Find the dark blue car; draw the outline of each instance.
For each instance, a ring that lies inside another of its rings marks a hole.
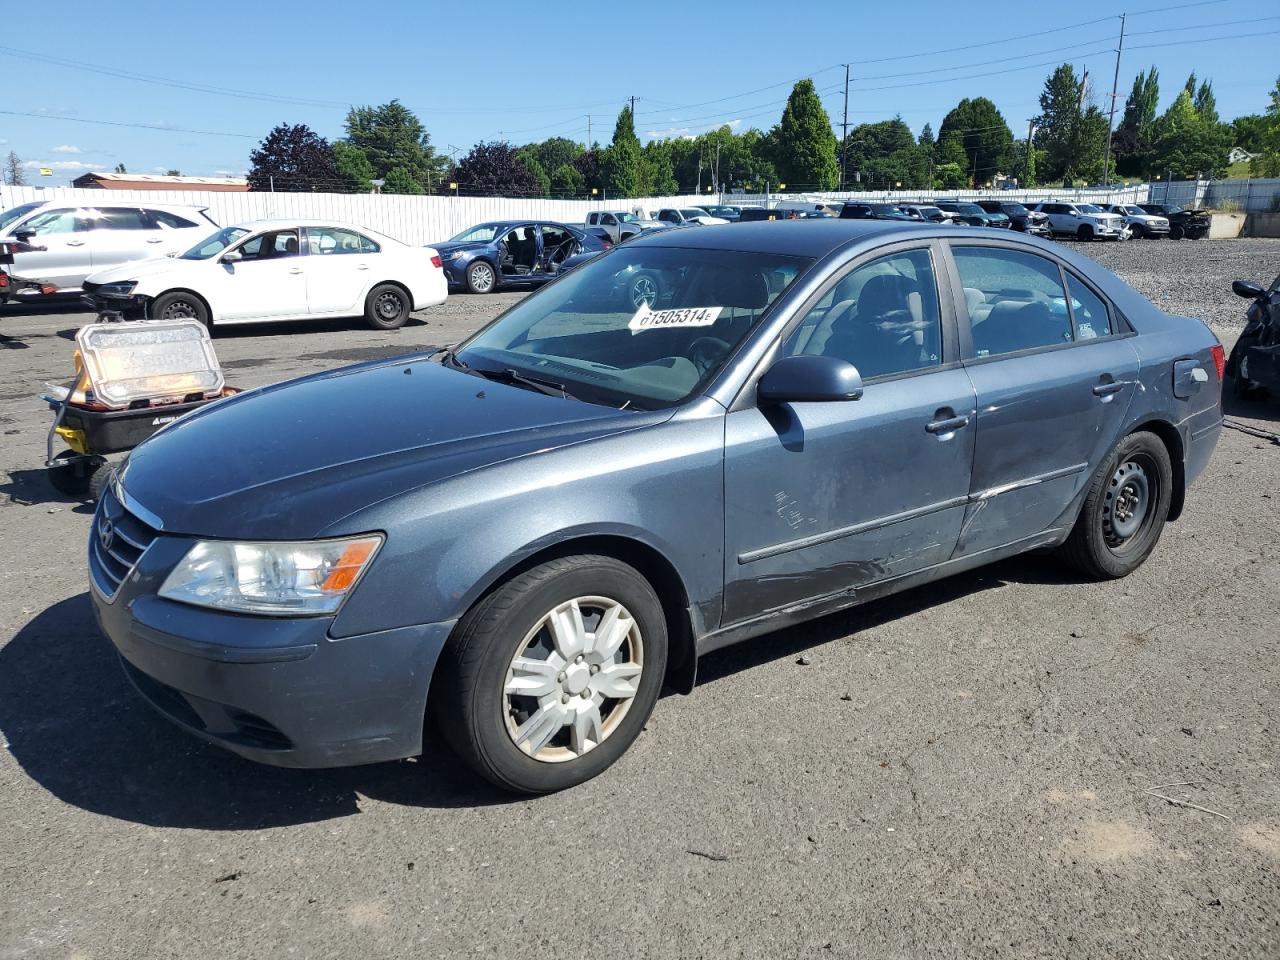
[[[539,285],[556,278],[565,259],[583,252],[598,252],[608,249],[602,239],[579,228],[549,221],[495,221],[472,226],[445,242],[432,245],[440,255],[450,287],[463,287],[472,293],[489,293],[505,286]]]

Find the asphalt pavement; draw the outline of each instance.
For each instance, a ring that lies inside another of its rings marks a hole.
[[[1122,582],[1084,583],[1044,556],[1021,557],[705,657],[693,696],[666,696],[632,750],[604,776],[563,794],[528,801],[494,791],[434,745],[422,759],[339,771],[286,771],[258,766],[187,738],[137,700],[92,621],[83,560],[90,510],[52,491],[41,468],[50,414],[36,398],[43,381],[69,378],[74,330],[91,318],[71,305],[61,310],[0,310],[0,958],[749,957],[1280,957],[1280,636],[1275,617],[1280,588],[1280,446],[1240,431],[1224,430],[1215,458],[1147,564]],[[372,332],[356,321],[230,329],[215,341],[230,382],[247,387],[359,360],[453,343],[521,295],[457,296],[394,333]],[[1245,307],[1227,288],[1235,275],[1268,281],[1280,268],[1280,241],[1164,242],[1082,246],[1172,311],[1205,316],[1229,347]],[[1232,420],[1269,430],[1280,429],[1280,403],[1228,407]]]

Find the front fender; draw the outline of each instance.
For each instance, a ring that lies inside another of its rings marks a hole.
[[[459,618],[475,600],[524,560],[550,547],[587,537],[622,537],[659,553],[679,576],[698,619],[710,628],[718,624],[723,577],[723,409],[706,400],[698,411],[650,422],[636,429],[589,440],[494,465],[412,491],[352,513],[325,535],[384,530],[388,538],[372,566],[337,618],[331,633],[342,636]]]

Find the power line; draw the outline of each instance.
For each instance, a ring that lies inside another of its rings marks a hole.
[[[8,110],[0,110],[0,114],[30,118],[60,120],[81,123],[151,130],[163,132],[182,133],[240,138],[260,141],[260,136],[238,133],[201,130],[161,125],[132,122],[103,120],[44,113],[25,112]]]

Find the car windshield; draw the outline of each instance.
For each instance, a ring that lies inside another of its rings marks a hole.
[[[13,207],[0,214],[0,230],[3,230],[16,221],[42,206],[42,202],[34,202]]]
[[[468,229],[450,238],[448,242],[460,242],[487,243],[491,241],[504,229],[504,225],[491,223],[476,226]]]
[[[707,384],[759,323],[776,299],[812,261],[779,254],[677,248],[646,244],[619,246],[517,304],[459,348],[454,357],[474,373],[517,382],[517,375],[584,401],[636,409],[655,409],[679,404]]]
[[[982,215],[986,212],[975,204],[971,203],[964,203],[958,202],[950,205],[950,209],[963,214],[972,216],[975,215]]]
[[[206,238],[195,246],[181,255],[181,259],[194,260],[205,260],[216,256],[232,244],[250,232],[246,227],[227,227]]]
[[[639,219],[634,213],[619,213],[615,215],[619,221],[626,223],[638,223]]]
[[[939,208],[935,206],[921,206],[914,209],[923,217],[927,219],[931,219],[944,216],[944,212]]]
[[[681,215],[687,219],[709,216],[705,210],[694,208],[690,208],[680,210]]]
[[[1083,203],[1077,205],[1077,210],[1082,213],[1091,214],[1095,214],[1104,212],[1098,206],[1091,204]]]
[[[1005,203],[1001,205],[1002,212],[1011,217],[1018,216],[1026,216],[1029,212],[1027,208],[1021,204],[1015,203]]]

